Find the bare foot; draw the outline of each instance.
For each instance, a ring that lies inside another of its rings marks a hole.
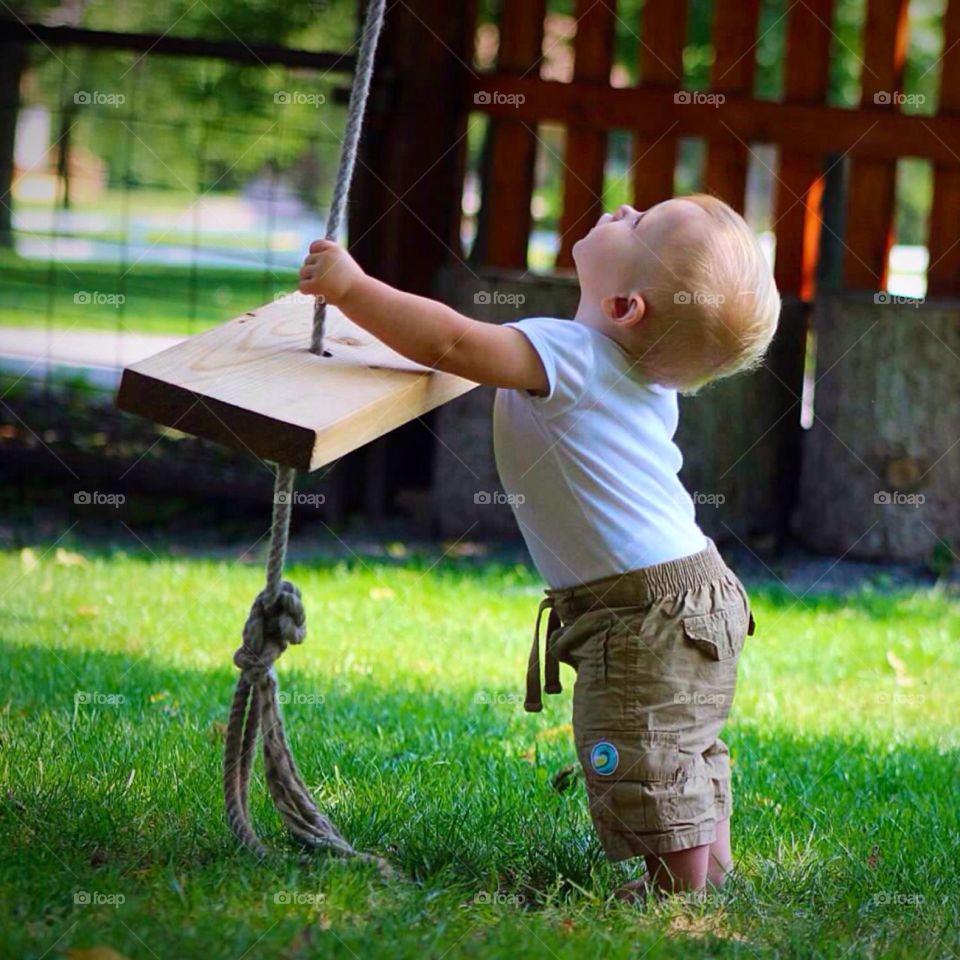
[[[617,889],[614,894],[615,898],[624,902],[639,906],[644,904],[653,891],[649,873],[645,872],[640,878],[627,882]]]

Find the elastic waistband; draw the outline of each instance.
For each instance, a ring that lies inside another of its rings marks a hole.
[[[544,666],[546,677],[545,692],[553,694],[562,692],[559,674],[559,663],[555,647],[558,637],[569,622],[583,614],[596,609],[645,606],[660,598],[691,590],[722,577],[730,572],[711,538],[707,537],[707,547],[695,554],[562,589],[546,589],[546,596],[539,605],[527,667],[525,709],[529,712],[542,711],[541,672],[539,646],[540,626],[543,613],[548,611],[548,622]]]
[[[690,590],[721,577],[729,571],[713,540],[707,536],[707,545],[702,551],[688,556],[610,576],[566,588],[549,589],[545,592],[564,621],[595,609],[607,607],[640,606],[651,603],[659,598]]]

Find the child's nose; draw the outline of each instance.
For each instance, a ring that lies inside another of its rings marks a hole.
[[[618,207],[616,213],[612,216],[616,221],[632,215],[638,215],[639,211],[627,204],[623,204]]]

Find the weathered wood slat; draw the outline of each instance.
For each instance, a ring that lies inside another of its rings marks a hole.
[[[894,160],[907,155],[959,166],[955,144],[960,142],[960,117],[950,115],[925,117],[894,113],[879,114],[876,109],[844,108],[758,100],[748,97],[728,96],[721,111],[707,104],[690,103],[678,111],[672,91],[650,88],[605,88],[592,84],[548,82],[493,73],[470,79],[470,104],[474,93],[498,90],[502,94],[522,94],[525,100],[515,106],[496,102],[473,107],[494,116],[523,118],[529,122],[571,123],[586,115],[604,129],[631,128],[653,140],[676,121],[676,135],[777,144],[807,152],[814,146],[824,152],[846,152],[849,156]]]
[[[855,158],[851,163],[848,189],[846,245],[844,269],[845,285],[852,290],[883,290],[887,284],[889,254],[893,241],[896,166],[894,162]],[[901,90],[908,38],[908,0],[869,0],[865,25],[864,64],[861,79],[861,107],[877,111],[878,119],[897,110],[893,94]],[[888,103],[876,103],[877,94],[887,98]]]
[[[525,268],[527,260],[527,250],[531,223],[530,206],[534,183],[534,166],[537,143],[535,133],[516,114],[500,116],[492,122],[490,133],[492,157],[490,182],[485,185],[485,216],[490,224],[486,260],[489,265],[508,268]],[[504,4],[500,33],[501,42],[498,64],[499,74],[538,78],[536,67],[541,58],[546,0],[525,0],[525,2]],[[494,100],[498,91],[488,91]]]
[[[477,386],[472,382],[411,363],[347,319],[335,308],[327,307],[325,346],[331,356],[317,357],[308,351],[312,321],[312,298],[294,297],[288,302],[273,302],[130,366],[124,372],[116,404],[123,409],[177,429],[302,470],[316,469]]]
[[[607,148],[607,132],[590,124],[578,124],[568,127],[566,140],[563,209],[561,221],[561,243],[556,262],[557,267],[566,268],[573,265],[572,246],[598,218],[602,211],[604,176]],[[613,6],[591,0],[577,0],[575,11],[577,30],[575,41],[575,79],[608,85],[613,53],[615,10]]]
[[[748,95],[752,92],[756,62],[757,27],[759,12],[759,0],[715,0],[713,28],[715,55],[710,92],[726,96],[731,94]],[[744,211],[749,153],[749,144],[730,138],[708,143],[704,180],[706,190],[724,200],[740,212]]]
[[[815,278],[821,226],[820,206],[823,190],[823,158],[817,150],[809,153],[782,149],[775,188],[776,280],[781,293],[811,300],[815,293]],[[792,6],[788,12],[784,93],[785,101],[812,104],[824,104],[828,88],[834,0],[810,0]]]
[[[934,169],[934,182],[929,234],[928,296],[960,296],[960,195],[960,167],[937,164]],[[939,108],[941,115],[960,116],[960,0],[950,0],[944,19],[944,39]]]
[[[644,6],[640,45],[641,81],[645,86],[672,91],[679,90],[683,77],[683,50],[686,38],[688,3],[677,4],[674,0],[648,0]],[[673,196],[676,161],[677,137],[672,131],[678,126],[675,119],[670,121],[653,137],[635,134],[633,148],[633,183],[634,205],[642,210]]]
[[[777,199],[775,279],[782,295],[796,295],[807,302],[814,297],[821,227],[821,204],[824,186],[823,160],[820,156],[787,152],[781,155],[777,181]]]

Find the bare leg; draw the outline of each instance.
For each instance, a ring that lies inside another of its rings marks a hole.
[[[730,822],[728,817],[717,823],[715,840],[709,845],[704,845],[672,853],[645,856],[647,871],[641,878],[628,882],[616,891],[616,896],[620,899],[635,903],[642,903],[652,894],[659,896],[682,892],[703,891],[707,882],[717,889],[721,887],[733,868],[730,840]]]
[[[730,839],[730,822],[728,817],[717,823],[715,840],[711,844],[660,855],[647,855],[646,860],[649,875],[658,893],[664,894],[702,890],[707,882],[718,889],[722,886],[733,866]]]
[[[702,890],[707,880],[710,845],[702,845],[684,850],[656,855],[647,855],[645,859],[654,886],[659,893],[666,894]]]
[[[732,855],[730,839],[730,820],[727,818],[717,823],[715,841],[709,846],[709,861],[707,873],[707,881],[717,888],[722,886],[728,875],[733,869]]]

